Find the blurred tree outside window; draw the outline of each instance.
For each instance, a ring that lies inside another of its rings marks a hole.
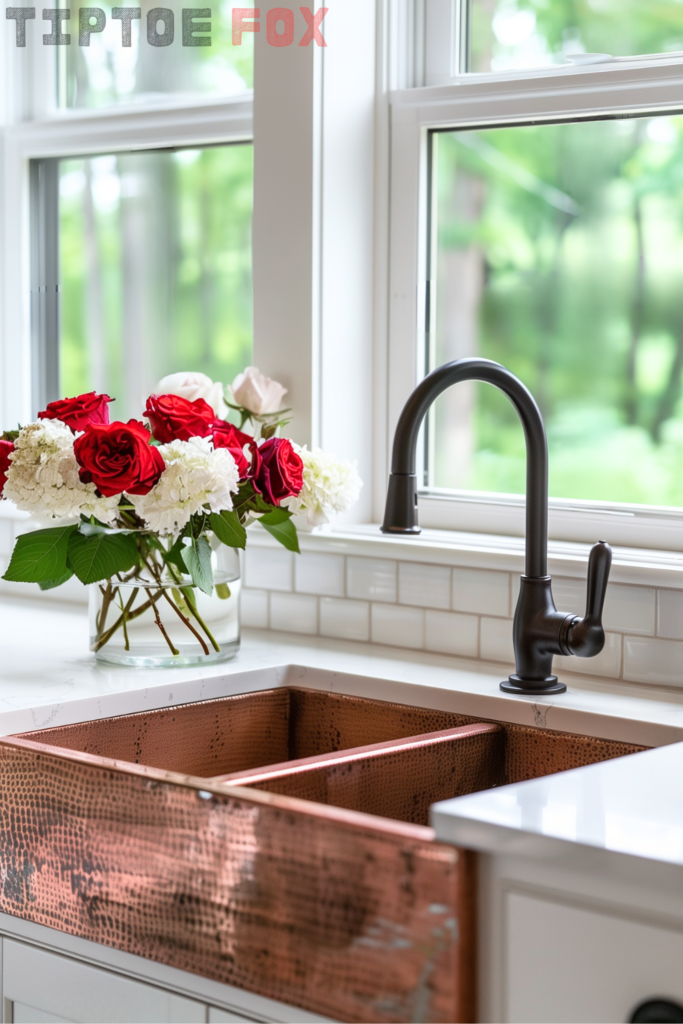
[[[660,116],[433,133],[432,333],[428,348],[429,369],[456,358],[475,354],[501,362],[522,378],[539,402],[548,430],[550,454],[550,492],[554,497],[683,506],[683,116]],[[526,464],[522,432],[511,404],[491,387],[469,384],[447,392],[435,405],[435,433],[439,440],[428,460],[425,483],[432,487],[523,493]]]
[[[683,51],[683,2],[679,0],[469,0],[469,49],[468,70],[475,72],[495,72],[536,68],[564,62],[573,55],[584,53],[602,53],[614,56],[633,56]]]
[[[181,370],[200,370],[227,384],[252,358],[252,281],[251,240],[253,148],[249,143],[190,150],[126,153],[60,161],[59,215],[61,312],[60,351],[60,393],[69,396],[96,389],[117,397],[116,418],[140,416],[141,404],[161,376]]]

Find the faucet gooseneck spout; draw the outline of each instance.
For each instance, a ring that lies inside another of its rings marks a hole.
[[[513,626],[516,672],[500,685],[507,692],[536,695],[565,692],[566,688],[552,673],[552,660],[555,655],[594,656],[602,650],[605,638],[601,620],[611,561],[611,548],[602,540],[591,549],[588,567],[587,611],[584,618],[556,611],[547,566],[548,496],[548,459],[546,435],[540,411],[532,395],[521,381],[502,365],[485,359],[469,358],[445,364],[428,375],[411,394],[400,416],[394,439],[391,468],[382,533],[406,535],[419,533],[416,464],[417,439],[423,419],[434,400],[453,384],[469,380],[486,382],[500,389],[512,402],[522,423],[526,445],[526,536],[525,565]]]

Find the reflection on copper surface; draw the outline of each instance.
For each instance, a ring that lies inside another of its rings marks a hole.
[[[23,738],[0,740],[0,910],[344,1021],[472,1021],[475,1013],[475,855],[437,842],[426,823],[429,805],[438,799],[640,751],[636,746],[502,723],[487,723],[459,714],[297,688],[283,688],[24,734]]]
[[[432,830],[266,793],[223,786],[134,766],[119,771],[88,761],[93,756],[74,753],[58,756],[43,744],[0,739],[0,833],[1,865],[0,910],[344,1021],[467,1021],[473,1019],[472,923],[473,917],[470,855],[434,841]]]
[[[437,801],[493,787],[504,781],[505,759],[505,734],[498,725],[480,723],[453,729],[307,758],[246,773],[237,773],[213,780],[249,787],[390,818],[426,825],[429,821],[429,806]]]
[[[21,734],[51,745],[203,777],[212,777],[361,746],[479,723],[474,717],[370,699],[295,688],[281,688]],[[516,782],[611,758],[645,749],[634,745],[500,722],[506,736],[505,782]]]

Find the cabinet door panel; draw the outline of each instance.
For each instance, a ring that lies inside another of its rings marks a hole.
[[[664,997],[683,1003],[683,933],[642,922],[512,891],[506,895],[506,1021],[515,1022],[563,1024],[600,1021],[606,1023],[628,1021],[634,1008],[647,998]]]
[[[66,1020],[75,1024],[191,1024],[205,1024],[206,1008],[203,1004],[86,964],[6,938],[3,943],[3,996],[14,1004],[14,1020],[38,1021],[38,1017],[21,1016],[36,1011],[44,1013],[41,1020],[55,1021]]]
[[[12,1003],[7,1002],[12,1011],[11,1024],[74,1024],[71,1020],[55,1014],[46,1012],[16,1001]]]

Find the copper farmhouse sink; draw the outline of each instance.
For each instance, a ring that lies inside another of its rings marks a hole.
[[[642,747],[362,698],[288,687],[35,732],[0,740],[0,910],[343,1021],[470,1021],[475,1019],[475,854],[437,842],[428,824],[429,807],[434,801],[636,752]]]

